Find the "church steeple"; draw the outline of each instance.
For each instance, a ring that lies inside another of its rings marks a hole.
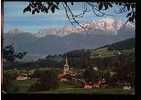
[[[64,70],[64,74],[67,74],[69,72],[69,68],[68,59],[66,55],[65,61]]]
[[[65,64],[64,66],[66,67],[69,67],[68,63],[68,59],[66,55]]]

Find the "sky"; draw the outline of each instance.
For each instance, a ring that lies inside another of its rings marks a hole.
[[[65,26],[70,26],[72,27],[70,23],[67,19],[65,15],[65,11],[64,11],[63,7],[62,7],[53,14],[51,12],[46,14],[45,13],[41,13],[33,15],[30,13],[29,12],[23,13],[23,9],[28,5],[28,2],[18,2],[12,1],[14,2],[8,2],[8,1],[4,3],[4,32],[8,32],[9,30],[17,28],[21,30],[23,30],[27,32],[31,32],[35,33],[39,31],[41,29],[49,28],[53,28],[58,27],[56,28],[61,28]],[[126,14],[116,14],[115,11],[117,11],[119,8],[119,6],[116,6],[104,12],[114,15],[112,16],[104,16],[106,17],[110,17],[114,19],[126,21],[127,18],[126,17],[125,18]],[[90,12],[86,12],[88,13],[82,18],[79,18],[79,19],[81,23],[89,22],[99,19],[104,17],[99,17],[95,16],[93,12],[91,10]],[[75,5],[70,7],[75,14],[79,14],[82,10],[83,4],[82,2],[75,2]]]

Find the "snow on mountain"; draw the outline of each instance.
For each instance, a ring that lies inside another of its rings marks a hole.
[[[66,26],[62,28],[52,28],[40,29],[39,32],[38,31],[35,35],[38,37],[43,37],[47,35],[56,35],[61,37],[72,34],[87,33],[91,31],[93,31],[93,33],[97,33],[94,31],[101,30],[106,32],[102,34],[104,34],[109,32],[111,35],[115,34],[113,35],[117,35],[117,31],[124,26],[124,28],[127,28],[133,30],[135,29],[135,25],[131,24],[133,23],[128,23],[126,24],[120,20],[116,20],[111,18],[106,17],[108,18],[103,18],[99,20],[97,20],[87,23],[82,24],[85,29],[84,29],[80,27],[75,27],[77,28],[72,27],[68,27]]]
[[[40,57],[45,55],[52,54],[59,54],[67,52],[72,50],[81,49],[89,49],[93,48],[93,49],[104,45],[130,38],[135,37],[135,25],[134,25],[130,23],[125,24],[124,22],[117,20],[111,19],[105,18],[107,19],[102,19],[83,24],[83,25],[85,28],[85,30],[79,27],[75,28],[68,27],[66,26],[63,28],[58,28],[42,29],[38,31],[40,32],[34,33],[24,32],[18,29],[15,29],[11,30],[6,34],[4,34],[4,45],[8,45],[12,43],[13,42],[15,42],[16,47],[15,45],[17,51],[27,51],[28,53],[29,54],[34,56],[33,58],[35,58],[35,56],[40,56]]]
[[[32,34],[39,38],[42,37],[49,35],[55,35],[61,37],[66,36],[72,34],[78,34],[82,33],[87,34],[85,33],[94,34],[104,34],[113,35],[117,35],[120,30],[124,28],[126,28],[123,30],[128,30],[132,31],[130,32],[135,31],[135,25],[131,23],[124,24],[126,23],[120,20],[116,20],[112,18],[107,17],[105,18],[104,18],[90,22],[84,23],[82,24],[85,29],[80,27],[74,27],[66,26],[62,28],[46,28],[40,29],[38,32],[34,33],[30,33]],[[25,32],[17,28],[13,29],[7,32],[10,33],[17,34],[21,33],[25,33]],[[104,32],[101,32],[102,31]]]

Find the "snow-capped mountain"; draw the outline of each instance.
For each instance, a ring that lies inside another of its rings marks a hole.
[[[104,45],[109,44],[130,38],[135,37],[135,27],[134,25],[130,23],[124,24],[124,22],[118,20],[110,19],[106,18],[108,19],[103,19],[88,23],[83,24],[83,25],[85,28],[86,29],[81,28],[77,28],[65,27],[60,29],[58,28],[53,28],[40,30],[38,33],[34,33],[24,32],[18,29],[12,30],[11,29],[8,33],[4,34],[4,45],[8,45],[12,43],[13,42],[15,42],[16,51],[27,51],[30,56],[32,55],[37,57],[37,55],[44,56],[50,54],[58,54],[67,52],[72,50],[81,49],[93,49]]]
[[[117,33],[117,31],[121,30],[119,29],[123,27],[125,28],[129,28],[129,29],[134,31],[135,27],[136,26],[131,23],[124,24],[126,23],[120,20],[116,20],[111,18],[102,18],[104,19],[97,20],[87,23],[82,24],[82,26],[85,28],[77,27],[68,27],[66,26],[62,28],[52,28],[40,29],[39,32],[38,31],[35,35],[38,37],[43,37],[47,35],[53,35],[62,36],[60,37],[72,34],[87,33],[91,31],[93,31],[95,34],[99,34],[99,32],[97,33],[97,30],[101,30],[107,32],[109,32],[109,34],[113,34],[116,35]]]

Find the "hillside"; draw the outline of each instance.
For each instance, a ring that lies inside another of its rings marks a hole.
[[[112,45],[108,45],[108,48],[111,50],[118,50],[116,49],[120,50],[125,49],[129,49],[134,48],[135,44],[135,38],[129,38],[131,39],[127,39],[123,41],[111,44]]]
[[[4,46],[10,45],[11,43],[16,42],[14,43],[15,45],[16,51],[25,51],[29,53],[25,56],[25,59],[31,58],[29,60],[31,61],[36,59],[39,58],[49,55],[59,54],[63,54],[69,51],[84,49],[95,49],[99,47],[127,39],[135,37],[135,26],[130,23],[127,23],[125,26],[124,23],[118,20],[110,19],[102,19],[102,20],[85,24],[84,26],[88,28],[87,30],[84,30],[80,28],[65,27],[63,28],[49,28],[41,30],[38,30],[40,31],[36,33],[30,32],[26,32],[26,30],[14,29],[9,30],[7,33],[4,33]]]
[[[87,66],[96,66],[104,68],[105,68],[107,67],[112,68],[110,67],[116,65],[117,61],[119,61],[119,56],[123,56],[120,58],[125,58],[121,60],[123,60],[123,63],[134,62],[135,60],[135,48],[134,46],[135,38],[130,38],[119,42],[114,43],[110,45],[106,45],[96,49],[89,49],[85,50],[87,49],[76,50],[69,52],[66,53],[69,59],[70,65],[75,67],[79,67],[83,68]],[[112,47],[113,49],[109,49],[110,46],[110,48]]]
[[[135,44],[135,38],[131,38],[118,42],[114,43],[110,45],[106,45],[102,47],[98,48],[93,51],[90,51],[94,54],[92,54],[93,56],[104,57],[111,56],[115,56],[119,54],[124,54],[134,52]]]
[[[87,54],[89,53],[91,57],[95,57],[93,58],[97,57],[101,57],[112,56],[119,54],[117,53],[128,53],[133,52],[135,47],[134,48],[135,44],[135,38],[131,38],[121,41],[113,43],[112,44],[103,46],[95,49],[90,49],[86,50],[82,49],[84,50],[77,50],[66,53],[70,56],[75,56],[73,57],[78,56],[76,57],[83,55],[81,54],[87,53]]]
[[[135,48],[134,46],[135,38],[130,38],[119,42],[114,43],[110,45],[106,45],[96,49],[83,49],[75,50],[58,55],[49,55],[44,58],[38,60],[30,63],[30,62],[28,63],[18,64],[14,67],[18,67],[18,65],[21,69],[21,67],[25,68],[27,66],[32,68],[41,67],[54,67],[56,68],[63,67],[64,63],[65,56],[67,55],[69,63],[69,65],[78,68],[83,68],[90,65],[94,66],[95,65],[100,67],[109,66],[109,67],[116,63],[118,59],[118,55],[124,56],[121,58],[127,59],[127,62],[133,62],[135,61],[134,56],[135,58]],[[106,62],[107,65],[106,66],[104,62]],[[111,48],[113,49],[108,49]]]

